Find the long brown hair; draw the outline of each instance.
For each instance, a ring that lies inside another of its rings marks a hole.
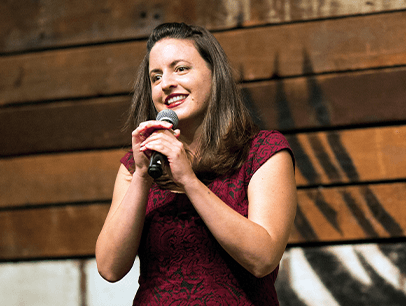
[[[197,26],[190,26],[183,23],[166,23],[155,28],[147,42],[147,52],[139,68],[135,84],[133,97],[129,115],[126,126],[132,129],[139,125],[143,121],[155,119],[156,112],[151,95],[151,87],[149,77],[149,54],[155,43],[164,38],[187,39],[192,40],[199,53],[208,64],[212,72],[212,80],[211,97],[205,118],[202,124],[202,134],[200,140],[200,146],[195,157],[193,167],[199,178],[207,182],[218,176],[231,172],[241,167],[247,156],[249,145],[258,130],[242,100],[241,94],[236,85],[226,54],[214,36],[205,28]]]

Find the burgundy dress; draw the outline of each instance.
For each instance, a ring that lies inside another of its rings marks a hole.
[[[212,235],[196,211],[186,195],[160,189],[154,184],[151,189],[148,200],[145,223],[141,243],[139,250],[140,266],[139,288],[135,297],[134,305],[279,305],[274,285],[278,271],[278,267],[270,274],[262,278],[256,278],[227,254]],[[247,188],[253,173],[276,152],[286,149],[293,155],[285,137],[277,131],[260,131],[252,143],[248,158],[242,168],[233,175],[221,177],[212,182],[208,186],[215,194],[236,211],[247,218],[248,212]],[[134,162],[130,151],[120,160],[130,172],[134,172]]]

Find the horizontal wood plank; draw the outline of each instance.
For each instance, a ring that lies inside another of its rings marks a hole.
[[[102,201],[111,199],[115,178],[120,165],[120,160],[125,154],[125,150],[108,150],[102,151],[79,152],[66,154],[55,154],[5,159],[0,159],[0,207],[10,207],[49,204],[53,203],[90,202]]]
[[[322,184],[326,185],[338,183],[349,183],[397,179],[405,179],[406,157],[406,126],[395,126],[397,127],[373,128],[352,130],[310,133],[302,133],[295,135],[288,135],[287,138],[295,154],[296,160],[296,181],[299,186],[307,185]]]
[[[254,115],[256,120],[262,128],[286,131],[293,129],[332,127],[349,125],[372,124],[406,120],[406,86],[406,68],[394,68],[378,71],[358,72],[297,78],[244,84],[242,89],[245,100]],[[54,152],[117,147],[130,144],[129,132],[124,133],[121,129],[132,97],[128,96],[69,101],[0,109],[0,156],[12,156],[42,152]]]
[[[137,69],[145,53],[145,42],[133,42],[91,47],[62,50],[20,55],[0,58],[0,66],[4,72],[0,74],[0,87],[2,91],[0,98],[0,105],[11,103],[52,99],[67,99],[74,97],[98,96],[116,93],[126,93],[131,90]]]
[[[365,69],[397,65],[404,65],[406,61],[406,43],[403,38],[406,34],[406,11],[392,13],[333,20],[326,20],[313,22],[288,24],[279,26],[236,30],[219,33],[216,36],[242,79],[247,80],[266,79],[274,77],[297,76],[306,74]]]
[[[406,32],[406,11],[399,12],[334,20],[315,21],[302,24],[284,24],[279,26],[236,30],[218,33],[216,35],[229,57],[241,80],[252,80],[332,72],[406,65],[406,43],[404,39]],[[43,52],[10,56],[0,58],[0,66],[4,72],[0,76],[0,87],[2,91],[0,98],[0,105],[42,100],[61,99],[122,93],[130,91],[137,68],[142,59],[145,48],[145,41],[123,43]]]
[[[0,260],[39,258],[83,256],[94,255],[95,244],[108,211],[109,205],[103,204],[95,205],[54,207],[41,209],[32,209],[13,211],[4,211],[0,212],[0,231],[2,234],[0,240]]]
[[[402,84],[406,84],[406,68],[395,68],[362,72],[353,72],[305,77],[250,83],[245,84],[242,88],[244,98],[252,111],[259,125],[268,129],[278,129],[284,131],[296,129],[321,128],[354,125],[383,123],[397,121],[404,121],[406,117],[406,87]]]
[[[45,0],[20,3],[20,1],[4,1],[0,3],[0,11],[3,15],[0,19],[0,52],[11,52],[72,45],[94,43],[118,40],[139,38],[147,36],[155,26],[163,22],[179,21],[202,25],[212,30],[217,29],[223,30],[235,27],[254,26],[271,23],[298,21],[370,13],[383,12],[393,10],[406,9],[405,1],[388,1],[384,2],[377,0],[364,1],[360,0],[335,0],[323,1],[311,0],[279,2],[275,1],[256,1],[242,0],[228,1],[224,0],[216,1],[197,0],[192,3],[185,1],[165,1],[161,0],[147,1],[109,1],[85,2],[76,0],[60,3],[60,1]]]
[[[373,181],[405,179],[406,157],[406,142],[404,141],[406,133],[406,126],[360,129],[351,130],[313,133],[303,133],[287,136],[296,158],[296,181],[299,186],[325,185],[341,183],[353,183]],[[0,159],[0,207],[12,207],[58,203],[107,200],[111,198],[115,178],[119,165],[120,158],[124,155],[125,150],[115,150],[97,151],[20,157]]]
[[[297,243],[326,241],[361,240],[375,238],[404,237],[406,233],[406,210],[404,206],[404,200],[406,196],[406,183],[396,183],[392,184],[385,184],[312,189],[298,191],[299,203],[295,223],[295,227],[290,238],[290,243]]]
[[[131,144],[131,135],[122,131],[131,99],[130,95],[120,97],[104,98],[76,101],[69,101],[47,104],[31,105],[26,107],[8,108],[0,109],[0,132],[3,136],[0,140],[0,156],[7,156],[48,152],[56,152],[91,149],[118,147]]]
[[[299,190],[299,207],[294,229],[288,242],[292,243],[344,241],[376,238],[401,237],[406,234],[406,211],[403,206],[406,195],[406,184],[402,183],[390,184]],[[5,260],[37,258],[84,256],[93,255],[96,240],[105,219],[109,206],[108,204],[92,204],[31,209],[0,211],[0,259]]]

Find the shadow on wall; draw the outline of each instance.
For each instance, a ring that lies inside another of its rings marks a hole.
[[[307,248],[290,248],[285,252],[276,285],[281,306],[354,305],[376,306],[389,305],[406,305],[406,244],[369,244]],[[328,133],[328,148],[334,155],[343,171],[337,169],[320,139],[312,135],[307,135],[309,143],[324,171],[332,181],[348,179],[352,182],[360,182],[358,172],[338,133],[333,131]],[[369,186],[362,186],[362,197],[376,220],[392,237],[403,236],[403,229],[386,210]],[[324,127],[331,126],[328,104],[322,90],[315,77],[307,77],[307,86],[309,97],[307,102],[313,109],[319,126]],[[274,77],[277,81],[275,102],[278,114],[278,129],[295,129],[295,124],[290,109],[283,81],[278,75],[278,60],[276,56]],[[310,185],[316,186],[320,184],[319,175],[296,135],[292,134],[287,136],[296,158],[296,164]],[[375,238],[379,237],[370,221],[361,210],[361,203],[344,189],[339,192],[343,201],[364,232],[366,237]],[[306,241],[319,241],[317,234],[301,209],[299,204],[295,224],[297,230]],[[323,194],[319,193],[314,203],[332,227],[341,233],[336,210],[323,198]],[[260,127],[266,128],[251,98],[249,90],[245,89],[243,95],[246,103]],[[303,75],[315,75],[308,54],[304,50]],[[344,173],[347,178],[342,178],[340,173]]]
[[[328,149],[316,135],[311,133],[306,135],[308,142],[324,172],[332,182],[343,181],[360,182],[359,174],[341,139],[339,132],[331,131],[327,135]],[[362,190],[362,197],[376,220],[391,237],[403,236],[403,229],[398,223],[386,210],[373,191],[366,185]],[[306,103],[314,110],[316,120],[319,126],[329,128],[331,124],[329,109],[329,101],[324,97],[322,89],[315,77],[307,77],[307,83],[308,99]],[[295,129],[295,123],[289,105],[283,81],[279,76],[278,54],[275,59],[273,79],[277,80],[275,99],[278,116],[277,128],[281,130],[290,129]],[[316,186],[321,184],[321,180],[317,171],[298,138],[294,133],[286,136],[295,155],[296,165],[310,186]],[[367,238],[380,238],[369,219],[363,214],[360,203],[348,192],[341,190],[340,195],[344,203],[363,230]],[[319,241],[317,235],[311,224],[302,211],[299,203],[295,224],[297,229],[303,238],[308,241]],[[323,194],[319,193],[315,202],[316,206],[326,219],[337,231],[341,232],[337,218],[337,212],[324,198]],[[256,109],[248,88],[243,90],[244,101],[256,120],[257,124],[263,129],[266,125],[261,121],[260,110]],[[313,68],[307,52],[303,51],[304,55],[303,70],[303,75],[314,75]],[[327,151],[331,151],[339,165],[339,170]]]
[[[406,305],[406,245],[402,243],[382,245],[371,244],[340,246],[332,246],[316,248],[301,248],[295,247],[286,251],[283,258],[280,271],[276,283],[276,287],[281,306],[333,306],[340,305],[389,306]]]

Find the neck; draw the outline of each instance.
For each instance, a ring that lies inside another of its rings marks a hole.
[[[201,126],[195,127],[194,128],[189,125],[185,124],[177,127],[180,129],[180,138],[183,142],[187,144],[189,150],[190,150],[193,155],[195,155],[198,149],[200,142],[201,130]]]

